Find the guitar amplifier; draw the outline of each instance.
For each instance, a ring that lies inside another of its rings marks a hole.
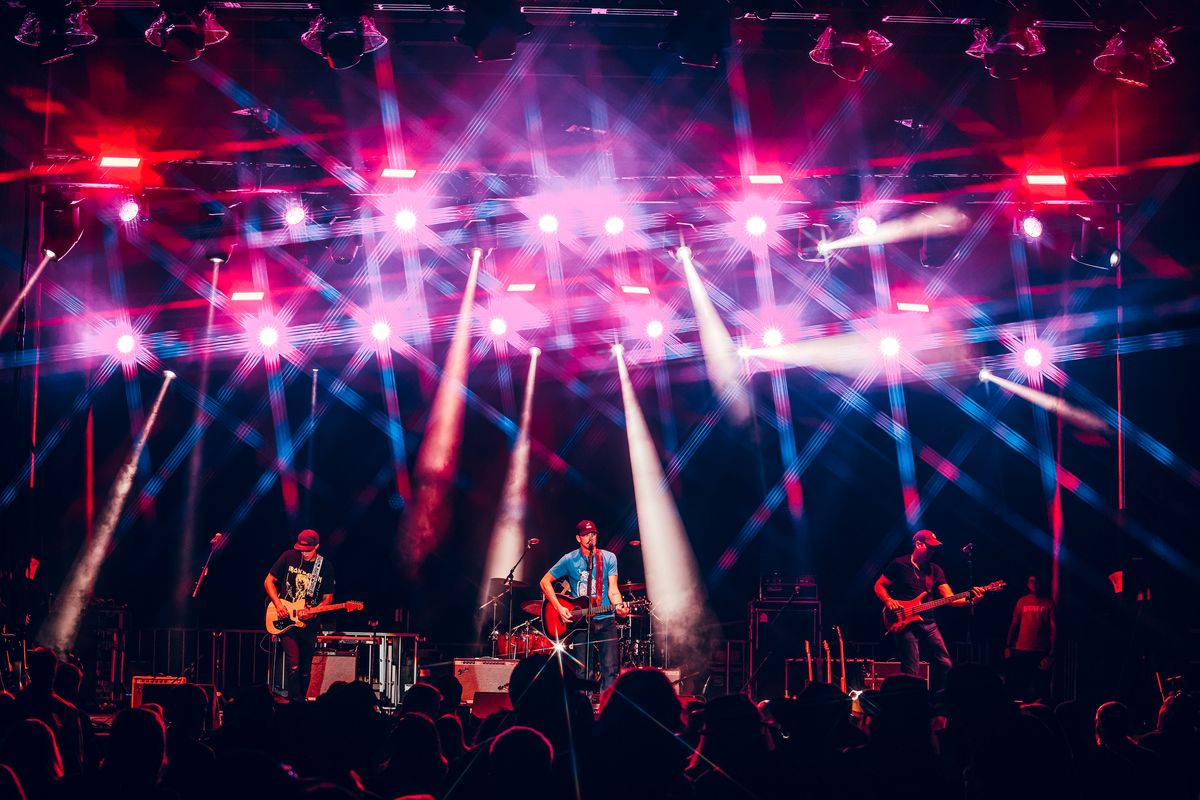
[[[893,675],[902,674],[900,661],[875,661],[866,676],[865,684],[863,688],[871,691],[878,690],[884,681]],[[930,666],[928,662],[920,661],[918,667],[918,676],[925,681],[927,687],[929,686],[930,672]]]
[[[187,683],[186,677],[159,675],[141,675],[131,677],[131,707],[139,707],[146,702],[159,702],[161,700],[145,696],[148,694],[153,695],[153,689],[147,694],[146,687],[181,685]]]
[[[750,633],[751,641],[749,662],[752,669],[751,680],[754,698],[759,700],[785,695],[785,659],[802,657],[805,651],[804,642],[809,642],[815,656],[819,653],[820,604],[815,602],[755,600],[750,605]]]
[[[471,706],[477,692],[507,693],[512,672],[518,662],[517,660],[485,659],[454,659],[453,664],[454,674],[463,686],[462,702]]]
[[[760,576],[759,600],[768,600],[814,602],[818,601],[818,587],[815,577],[810,575],[792,576],[783,576],[776,574]]]
[[[324,694],[335,683],[341,682],[348,683],[354,682],[357,677],[357,656],[354,652],[347,653],[332,651],[317,651],[314,655],[311,667],[310,680],[306,695],[307,699],[314,699]]]

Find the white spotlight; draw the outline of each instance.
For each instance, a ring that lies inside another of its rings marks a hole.
[[[116,347],[119,353],[127,355],[133,352],[136,346],[136,338],[131,334],[127,333],[119,336],[116,342]]]
[[[170,380],[174,379],[178,376],[174,371],[170,370],[165,370],[163,374],[165,379]]]
[[[502,317],[494,317],[489,324],[489,329],[491,333],[497,336],[503,336],[507,331],[507,323]]]
[[[889,358],[893,358],[899,355],[901,347],[899,340],[892,336],[887,336],[882,339],[879,346],[882,354]]]
[[[685,245],[679,247],[676,251],[676,257],[682,260],[685,259],[690,259],[692,256],[692,250]]]
[[[1044,226],[1041,220],[1037,216],[1029,215],[1023,218],[1021,222],[1021,228],[1026,237],[1030,239],[1037,239],[1041,237],[1044,230]]]
[[[1025,350],[1023,354],[1023,361],[1028,367],[1036,369],[1040,367],[1044,361],[1044,357],[1041,351],[1033,346]]]
[[[744,359],[749,358],[752,353],[752,349],[747,346],[740,346],[736,352],[739,357]]]
[[[663,323],[659,320],[651,320],[647,325],[645,330],[647,335],[652,338],[657,338],[663,335],[665,329]]]
[[[761,338],[765,347],[777,347],[781,345],[783,341],[783,333],[777,328],[773,327],[766,330]]]
[[[624,351],[623,344],[617,343],[611,346],[611,353],[615,356],[619,357],[623,355]]]
[[[753,236],[761,236],[766,233],[768,225],[765,219],[761,216],[755,215],[746,220],[745,226],[747,233]]]
[[[540,357],[542,353],[542,348],[535,346],[530,348],[529,352],[531,357],[535,358]]]
[[[371,328],[371,333],[374,339],[378,341],[386,341],[391,335],[390,325],[385,321],[380,320],[375,322]]]
[[[984,368],[979,370],[978,376],[980,381],[987,382],[992,378],[992,374],[990,370]]]
[[[121,221],[125,223],[130,223],[136,220],[140,213],[140,207],[137,201],[132,199],[128,199],[122,203],[118,211],[118,216]]]
[[[557,231],[559,224],[558,218],[550,214],[545,214],[540,217],[538,221],[539,228],[545,233],[553,233]]]
[[[617,216],[611,216],[605,221],[604,228],[607,234],[615,236],[620,234],[624,229],[625,225],[622,219]]]
[[[394,223],[398,230],[406,232],[414,230],[417,223],[417,216],[411,209],[402,209],[395,214]]]
[[[867,215],[863,215],[858,217],[856,221],[856,227],[859,233],[865,236],[872,236],[877,233],[879,224],[875,218]]]
[[[273,327],[268,326],[262,328],[259,333],[258,338],[261,345],[268,348],[273,347],[278,343],[279,337],[279,333],[277,329]]]
[[[307,215],[303,207],[298,205],[292,205],[287,208],[284,215],[284,221],[289,226],[295,226],[303,223],[306,219]]]

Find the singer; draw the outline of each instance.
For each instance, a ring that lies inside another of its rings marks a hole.
[[[617,559],[615,553],[597,548],[597,527],[592,520],[582,520],[577,524],[575,537],[580,547],[563,555],[540,580],[540,587],[546,599],[568,624],[572,621],[571,612],[560,600],[555,591],[554,582],[566,579],[574,597],[587,597],[592,607],[611,607],[617,616],[628,617],[629,609],[624,603],[618,587]],[[587,629],[584,663],[585,678],[590,679],[593,673],[591,655],[593,647],[597,648],[601,691],[615,681],[619,671],[619,651],[617,634],[613,612],[591,616]]]

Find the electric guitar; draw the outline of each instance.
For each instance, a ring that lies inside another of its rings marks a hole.
[[[901,607],[897,609],[889,609],[885,607],[883,614],[883,621],[887,633],[891,634],[898,633],[913,622],[923,620],[922,613],[943,605],[971,597],[974,590],[969,590],[945,597],[940,597],[934,600],[926,601],[927,592],[923,592],[912,600],[897,600]],[[1005,589],[1005,581],[995,581],[985,586],[975,587],[986,593]]]
[[[590,607],[588,597],[567,597],[559,594],[558,600],[570,609],[571,621],[566,623],[548,600],[543,599],[541,613],[542,622],[546,636],[556,641],[560,640],[571,630],[595,616],[614,613],[614,606],[606,606]],[[641,607],[647,607],[651,604],[647,598],[628,601],[624,604],[631,610]]]
[[[303,600],[289,601],[281,599],[281,603],[287,608],[287,613],[284,617],[279,615],[273,603],[268,602],[265,614],[265,628],[268,633],[274,635],[281,634],[294,627],[302,628],[307,626],[305,620],[320,614],[339,610],[354,611],[363,610],[364,604],[360,601],[350,601],[331,605],[310,608],[306,607]]]

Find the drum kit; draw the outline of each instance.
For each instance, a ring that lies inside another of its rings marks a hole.
[[[541,620],[543,601],[540,597],[516,601],[517,592],[530,589],[529,583],[518,580],[492,579],[492,592],[486,605],[493,607],[493,624],[490,636],[492,644],[492,657],[507,659],[519,659],[533,654],[553,652],[556,644],[545,632]],[[651,607],[647,605],[623,617],[616,617],[621,668],[655,666],[654,629],[655,618]],[[628,581],[618,584],[622,597],[628,600],[645,600],[645,583]],[[496,619],[498,607],[510,593],[515,598],[510,604],[508,633],[502,633]],[[526,621],[513,624],[513,607],[529,617]]]

